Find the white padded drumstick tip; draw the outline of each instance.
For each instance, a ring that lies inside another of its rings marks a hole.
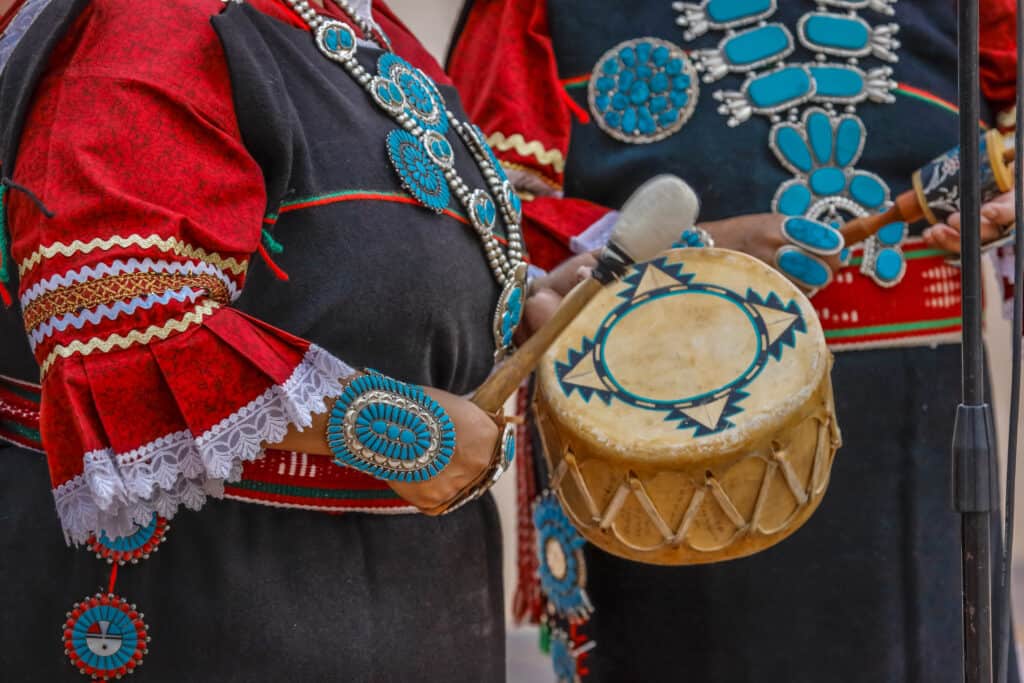
[[[699,201],[695,193],[688,184],[676,176],[665,174],[650,179],[634,192],[625,204],[615,225],[609,242],[637,263],[650,260],[679,240],[682,232],[695,226],[699,212]]]

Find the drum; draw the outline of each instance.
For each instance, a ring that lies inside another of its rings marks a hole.
[[[714,562],[742,557],[770,547],[796,531],[816,509],[825,493],[834,456],[842,441],[834,413],[830,373],[832,359],[816,314],[806,296],[777,272],[749,256],[721,249],[678,249],[631,269],[624,278],[604,289],[564,332],[539,365],[535,410],[553,487],[576,528],[591,543],[622,558],[653,564],[678,565]]]

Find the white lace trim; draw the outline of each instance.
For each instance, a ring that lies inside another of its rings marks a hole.
[[[261,396],[197,437],[187,430],[166,435],[133,451],[115,455],[110,448],[91,452],[84,455],[84,473],[53,490],[58,514],[67,539],[72,543],[84,543],[92,532],[105,532],[112,538],[133,532],[133,525],[147,523],[153,512],[170,519],[181,505],[193,510],[199,509],[210,495],[222,497],[224,481],[238,481],[244,463],[263,456],[261,444],[279,442],[292,424],[304,429],[312,424],[312,415],[326,411],[325,398],[340,395],[343,380],[356,371],[314,344],[309,348],[303,360],[286,382],[271,387]]]

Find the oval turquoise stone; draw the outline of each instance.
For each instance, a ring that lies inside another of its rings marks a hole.
[[[855,200],[867,208],[878,208],[885,200],[886,191],[877,180],[871,176],[858,174],[850,184],[850,193]]]
[[[836,163],[840,166],[847,166],[853,163],[859,152],[862,138],[862,131],[860,126],[855,120],[847,118],[842,120],[837,129],[836,136],[835,157]]]
[[[830,274],[827,268],[820,262],[806,254],[798,251],[787,251],[778,258],[778,265],[781,270],[799,282],[813,288],[825,286],[829,280]]]
[[[819,169],[812,173],[809,179],[812,190],[819,195],[831,195],[836,194],[842,191],[846,184],[846,176],[840,169],[832,167],[828,167]]]
[[[856,70],[839,67],[819,66],[811,66],[810,69],[817,86],[816,95],[820,97],[825,97],[845,99],[855,98],[863,92],[865,86],[862,74]]]
[[[895,246],[900,244],[905,233],[906,225],[904,222],[895,222],[884,227],[875,234],[879,242],[888,246]]]
[[[812,159],[803,138],[793,127],[788,125],[777,128],[775,136],[775,145],[790,164],[804,172],[809,172],[812,166]]]
[[[749,86],[748,93],[753,103],[759,108],[773,108],[782,106],[806,96],[811,90],[812,84],[807,72],[801,67],[788,67],[762,76],[753,80]]]
[[[792,41],[789,33],[778,24],[770,24],[738,34],[727,40],[724,46],[724,53],[731,63],[738,66],[742,66],[766,60],[787,50],[791,45]]]
[[[867,25],[857,19],[839,16],[822,14],[811,14],[804,26],[805,35],[810,42],[819,46],[852,51],[861,50],[869,45],[869,31]]]
[[[786,189],[779,198],[777,203],[779,212],[785,215],[796,216],[805,213],[811,202],[812,197],[810,191],[802,184],[793,184]]]
[[[880,280],[887,282],[895,281],[901,273],[903,268],[903,258],[896,249],[887,248],[881,250],[878,254],[874,266],[875,273]]]
[[[842,239],[840,233],[827,227],[820,223],[800,217],[786,219],[784,226],[786,234],[790,239],[816,250],[825,251],[837,251],[842,245]]]
[[[710,0],[706,6],[706,14],[713,22],[720,23],[733,22],[743,18],[752,17],[769,11],[773,8],[771,0]]]

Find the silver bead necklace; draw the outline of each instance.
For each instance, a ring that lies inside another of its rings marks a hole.
[[[406,190],[421,203],[438,213],[443,213],[453,195],[464,208],[485,252],[488,263],[496,280],[503,288],[495,315],[493,329],[498,359],[511,348],[511,338],[522,317],[526,278],[521,228],[522,206],[518,196],[478,127],[459,120],[447,106],[435,83],[421,71],[394,54],[390,40],[383,31],[356,13],[346,0],[331,0],[367,37],[374,36],[386,52],[378,61],[378,74],[372,74],[355,59],[359,47],[353,29],[346,23],[321,15],[305,0],[285,0],[312,30],[317,47],[325,57],[340,64],[353,79],[366,90],[372,101],[401,127],[387,135],[388,154]],[[454,168],[455,152],[445,135],[449,127],[453,129],[473,156],[489,189],[471,188]],[[506,226],[507,249],[494,232],[499,213]]]

